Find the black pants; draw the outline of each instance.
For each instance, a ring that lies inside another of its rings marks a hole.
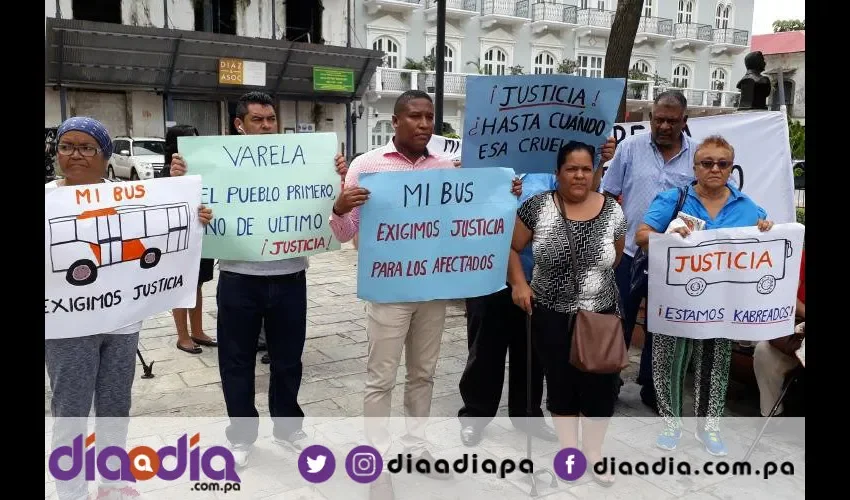
[[[532,390],[532,417],[542,417],[543,370],[539,361],[533,354],[532,363],[532,377],[530,385],[527,380],[526,314],[512,302],[510,286],[503,290],[490,295],[466,299],[468,341],[469,353],[466,367],[460,381],[459,388],[464,405],[457,414],[462,422],[486,425],[497,413],[503,389],[506,354],[510,352],[508,401],[509,415],[512,419],[526,416],[527,396],[527,386]]]
[[[231,423],[226,432],[229,441],[234,444],[250,444],[257,440],[259,421],[255,401],[255,372],[257,344],[261,327],[264,323],[268,352],[271,360],[270,369],[269,403],[270,413],[274,421],[274,436],[282,439],[301,428],[304,414],[297,401],[302,375],[301,359],[306,337],[306,280],[304,271],[293,274],[276,276],[255,276],[224,272],[219,275],[217,299],[218,310],[217,325],[218,352],[220,373],[227,410]]]

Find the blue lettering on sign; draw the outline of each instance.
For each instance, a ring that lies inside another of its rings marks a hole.
[[[230,159],[234,167],[251,166],[255,167],[260,166],[305,165],[306,163],[302,147],[298,145],[288,151],[285,145],[261,145],[254,148],[249,145],[241,146],[235,152],[231,152],[226,145],[222,147]]]

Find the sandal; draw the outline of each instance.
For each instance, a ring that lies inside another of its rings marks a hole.
[[[213,339],[211,340],[207,340],[190,336],[190,339],[197,344],[202,346],[213,347],[218,347],[217,340]]]
[[[613,475],[609,475],[609,479],[603,479],[603,477],[599,475],[594,471],[591,471],[591,476],[594,481],[601,486],[608,488],[614,485],[615,480]]]
[[[177,346],[177,348],[180,350],[190,354],[200,354],[204,351],[198,346],[197,345],[192,348],[188,348],[181,346],[178,341]]]

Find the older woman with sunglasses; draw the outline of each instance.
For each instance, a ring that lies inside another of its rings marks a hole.
[[[695,381],[694,411],[699,423],[695,435],[710,455],[723,456],[728,453],[719,432],[719,422],[724,410],[731,357],[731,340],[724,338],[702,339],[680,338],[653,332],[652,358],[654,383],[657,394],[659,411],[667,426],[655,443],[658,447],[667,450],[676,449],[682,430],[681,419],[683,383],[692,356],[695,364]],[[713,229],[756,226],[762,231],[768,231],[774,224],[767,220],[765,210],[731,184],[729,179],[734,162],[734,148],[721,136],[712,136],[705,139],[696,149],[694,160],[695,182],[689,187],[681,212],[705,221],[704,230]],[[676,218],[675,210],[679,196],[679,189],[661,192],[652,202],[636,235],[636,243],[647,251],[650,233],[665,233],[671,220]],[[686,238],[691,231],[681,223],[674,231]]]
[[[125,446],[136,362],[135,358],[142,322],[136,321],[118,329],[75,338],[45,338],[45,362],[52,392],[50,404],[51,413],[55,420],[53,430],[53,448],[70,444],[75,437],[86,432],[86,420],[94,404],[96,444],[99,450],[109,445],[121,447]],[[57,144],[58,160],[63,178],[47,183],[45,187],[79,186],[109,182],[106,178],[107,164],[113,150],[113,143],[105,127],[99,121],[86,117],[74,117],[64,122],[57,131]],[[77,500],[89,498],[88,486],[82,474],[70,481],[56,481],[57,493],[60,500]],[[98,489],[97,499],[117,499],[138,497],[139,493],[123,483],[105,480]],[[212,211],[202,206],[199,210],[199,220],[205,224],[211,219]],[[107,461],[111,470],[116,470],[117,464]],[[60,466],[66,471],[70,466],[60,461]]]

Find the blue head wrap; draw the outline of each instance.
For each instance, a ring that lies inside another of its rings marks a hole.
[[[113,152],[113,146],[112,141],[108,132],[104,125],[95,119],[87,117],[73,117],[62,123],[57,132],[57,143],[65,133],[72,131],[79,131],[87,134],[93,137],[102,150],[105,159],[109,159]]]

